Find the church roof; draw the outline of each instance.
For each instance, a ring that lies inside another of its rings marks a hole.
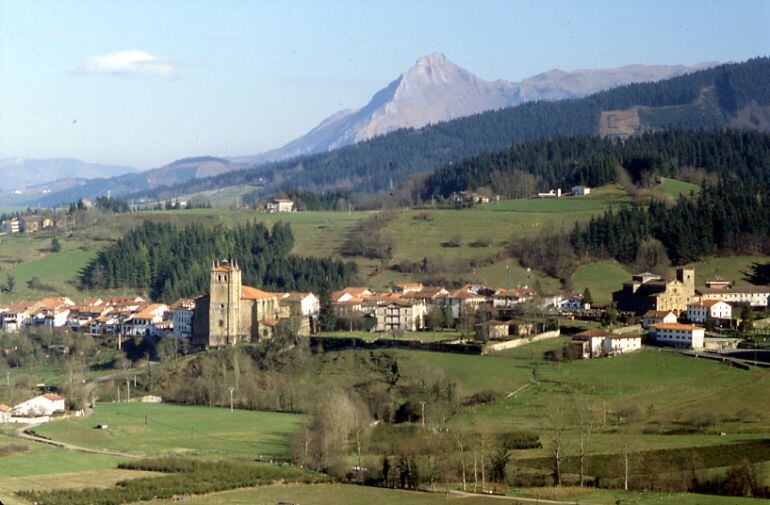
[[[274,293],[269,293],[253,287],[243,285],[242,290],[241,299],[255,300],[275,298],[278,296]]]

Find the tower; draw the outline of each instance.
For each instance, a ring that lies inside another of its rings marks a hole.
[[[222,261],[213,263],[211,271],[209,309],[209,345],[233,345],[240,340],[241,332],[240,324],[241,296],[242,287],[241,272],[237,262]]]
[[[690,267],[677,267],[677,279],[682,283],[683,287],[684,299],[685,305],[691,302],[695,292],[695,279],[694,268]]]

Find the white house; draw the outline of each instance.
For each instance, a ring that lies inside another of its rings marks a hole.
[[[43,395],[37,396],[13,407],[12,412],[13,416],[26,417],[30,417],[49,416],[57,412],[65,412],[65,398],[55,393],[49,393]]]
[[[515,288],[503,290],[498,290],[492,297],[493,306],[496,308],[510,308],[525,302],[531,297],[530,291],[526,288]]]
[[[2,319],[2,326],[5,332],[18,332],[24,325],[28,324],[27,321],[31,316],[32,310],[34,307],[34,303],[26,300],[12,304],[0,314],[0,318]]]
[[[195,300],[189,299],[180,299],[171,305],[169,309],[172,313],[172,319],[174,336],[178,338],[191,338],[194,312],[195,306]]]
[[[275,198],[267,202],[266,209],[268,213],[275,213],[292,212],[294,209],[294,203],[291,199]]]
[[[649,310],[643,315],[642,324],[643,328],[648,329],[654,324],[667,323],[677,323],[677,316],[671,311],[665,311]]]
[[[565,310],[577,310],[585,308],[590,310],[590,305],[584,303],[583,296],[575,294],[571,294],[562,298],[556,305],[557,308]]]
[[[318,315],[320,311],[320,301],[318,297],[311,292],[290,292],[281,295],[280,303],[287,306],[297,311],[304,316],[313,317]]]
[[[770,304],[770,286],[746,286],[742,287],[718,288],[698,288],[695,294],[700,295],[700,300],[718,300],[730,303],[739,303],[748,304],[754,307],[768,307]]]
[[[572,192],[574,196],[584,196],[590,194],[591,188],[587,186],[585,186],[580,185],[572,188]]]
[[[641,335],[627,334],[613,334],[604,339],[602,343],[602,348],[603,354],[609,356],[631,352],[641,349]]]
[[[725,302],[718,300],[703,300],[701,301],[692,303],[687,305],[687,318],[691,323],[704,324],[709,317],[714,320],[730,320],[732,317],[732,306]]]
[[[630,334],[621,335],[597,328],[593,328],[576,334],[569,344],[570,347],[577,350],[578,354],[583,358],[593,358],[603,356],[611,356],[635,351],[641,349],[641,336]]]
[[[650,329],[656,341],[662,344],[678,347],[682,347],[696,349],[704,348],[705,328],[691,324],[669,323],[653,324]]]
[[[164,314],[168,311],[169,307],[164,304],[150,304],[124,322],[123,327],[123,333],[126,335],[136,336],[153,335],[155,331],[154,325],[162,322]]]

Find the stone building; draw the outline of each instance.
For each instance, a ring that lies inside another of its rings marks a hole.
[[[237,262],[220,261],[212,265],[210,281],[210,294],[196,298],[193,333],[193,345],[204,347],[231,346],[239,342],[254,342],[262,338],[272,337],[273,328],[281,315],[279,300],[280,294],[267,292],[242,284],[242,273]]]
[[[695,280],[694,268],[677,267],[675,279],[667,280],[660,276],[647,272],[633,275],[631,281],[623,283],[622,289],[613,293],[613,300],[617,306],[618,310],[632,312],[641,315],[651,310],[658,311],[671,311],[678,315],[687,310],[687,305],[693,301],[695,294]]]

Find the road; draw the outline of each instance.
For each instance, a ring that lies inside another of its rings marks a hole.
[[[44,423],[37,424],[23,425],[13,432],[15,436],[27,440],[54,446],[69,450],[96,454],[116,456],[128,458],[140,459],[144,456],[122,452],[88,448],[79,446],[42,437],[29,432]],[[119,377],[135,375],[138,370],[125,370],[99,377],[86,383],[85,388],[85,397],[90,398],[95,388],[100,384]],[[85,418],[93,414],[93,407],[87,404],[84,414]]]
[[[516,497],[493,494],[488,494],[472,493],[460,491],[450,491],[451,494],[464,497],[481,497],[504,500],[506,500],[510,503],[533,503],[553,505],[575,504],[579,503],[581,505],[599,505],[589,502],[573,499],[566,501],[562,501],[550,499],[523,497]]]

